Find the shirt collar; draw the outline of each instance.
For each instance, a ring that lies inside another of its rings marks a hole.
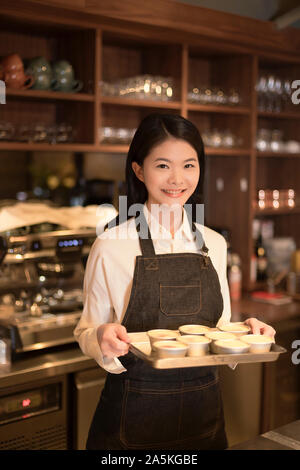
[[[160,225],[158,221],[151,213],[148,209],[145,202],[143,212],[144,210],[144,215],[149,226],[150,232],[155,234],[155,238],[172,239],[171,233],[161,225]],[[195,241],[195,236],[192,231],[187,214],[185,209],[183,207],[183,218],[182,223],[174,235],[174,239],[178,239],[183,238],[187,239],[189,241]]]

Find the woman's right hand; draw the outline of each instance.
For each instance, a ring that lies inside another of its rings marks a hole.
[[[97,337],[100,348],[103,355],[109,358],[119,357],[127,354],[129,350],[130,337],[128,336],[126,328],[122,325],[113,323],[108,323],[102,325],[98,327],[97,332]]]

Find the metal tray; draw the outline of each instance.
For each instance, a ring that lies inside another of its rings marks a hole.
[[[128,348],[131,352],[154,368],[159,369],[186,368],[186,367],[209,366],[243,363],[271,362],[277,360],[280,354],[287,352],[285,348],[275,344],[272,344],[271,351],[267,353],[263,353],[221,354],[217,354],[211,353],[204,356],[194,357],[190,357],[186,356],[181,358],[161,358],[157,357],[156,353],[152,351],[150,343],[146,332],[140,332],[138,333],[129,333],[132,342]]]

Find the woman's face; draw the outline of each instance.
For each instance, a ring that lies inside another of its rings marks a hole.
[[[152,149],[145,159],[142,166],[139,166],[136,161],[132,163],[132,167],[136,175],[145,185],[148,192],[148,204],[179,204],[183,206],[196,189],[200,175],[200,168],[197,153],[193,147],[185,141],[180,139],[171,138],[166,140]]]

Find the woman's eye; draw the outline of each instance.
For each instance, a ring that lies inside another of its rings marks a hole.
[[[156,167],[160,168],[167,167],[167,165],[165,164],[160,164]]]
[[[185,167],[196,167],[192,164],[186,164]]]

